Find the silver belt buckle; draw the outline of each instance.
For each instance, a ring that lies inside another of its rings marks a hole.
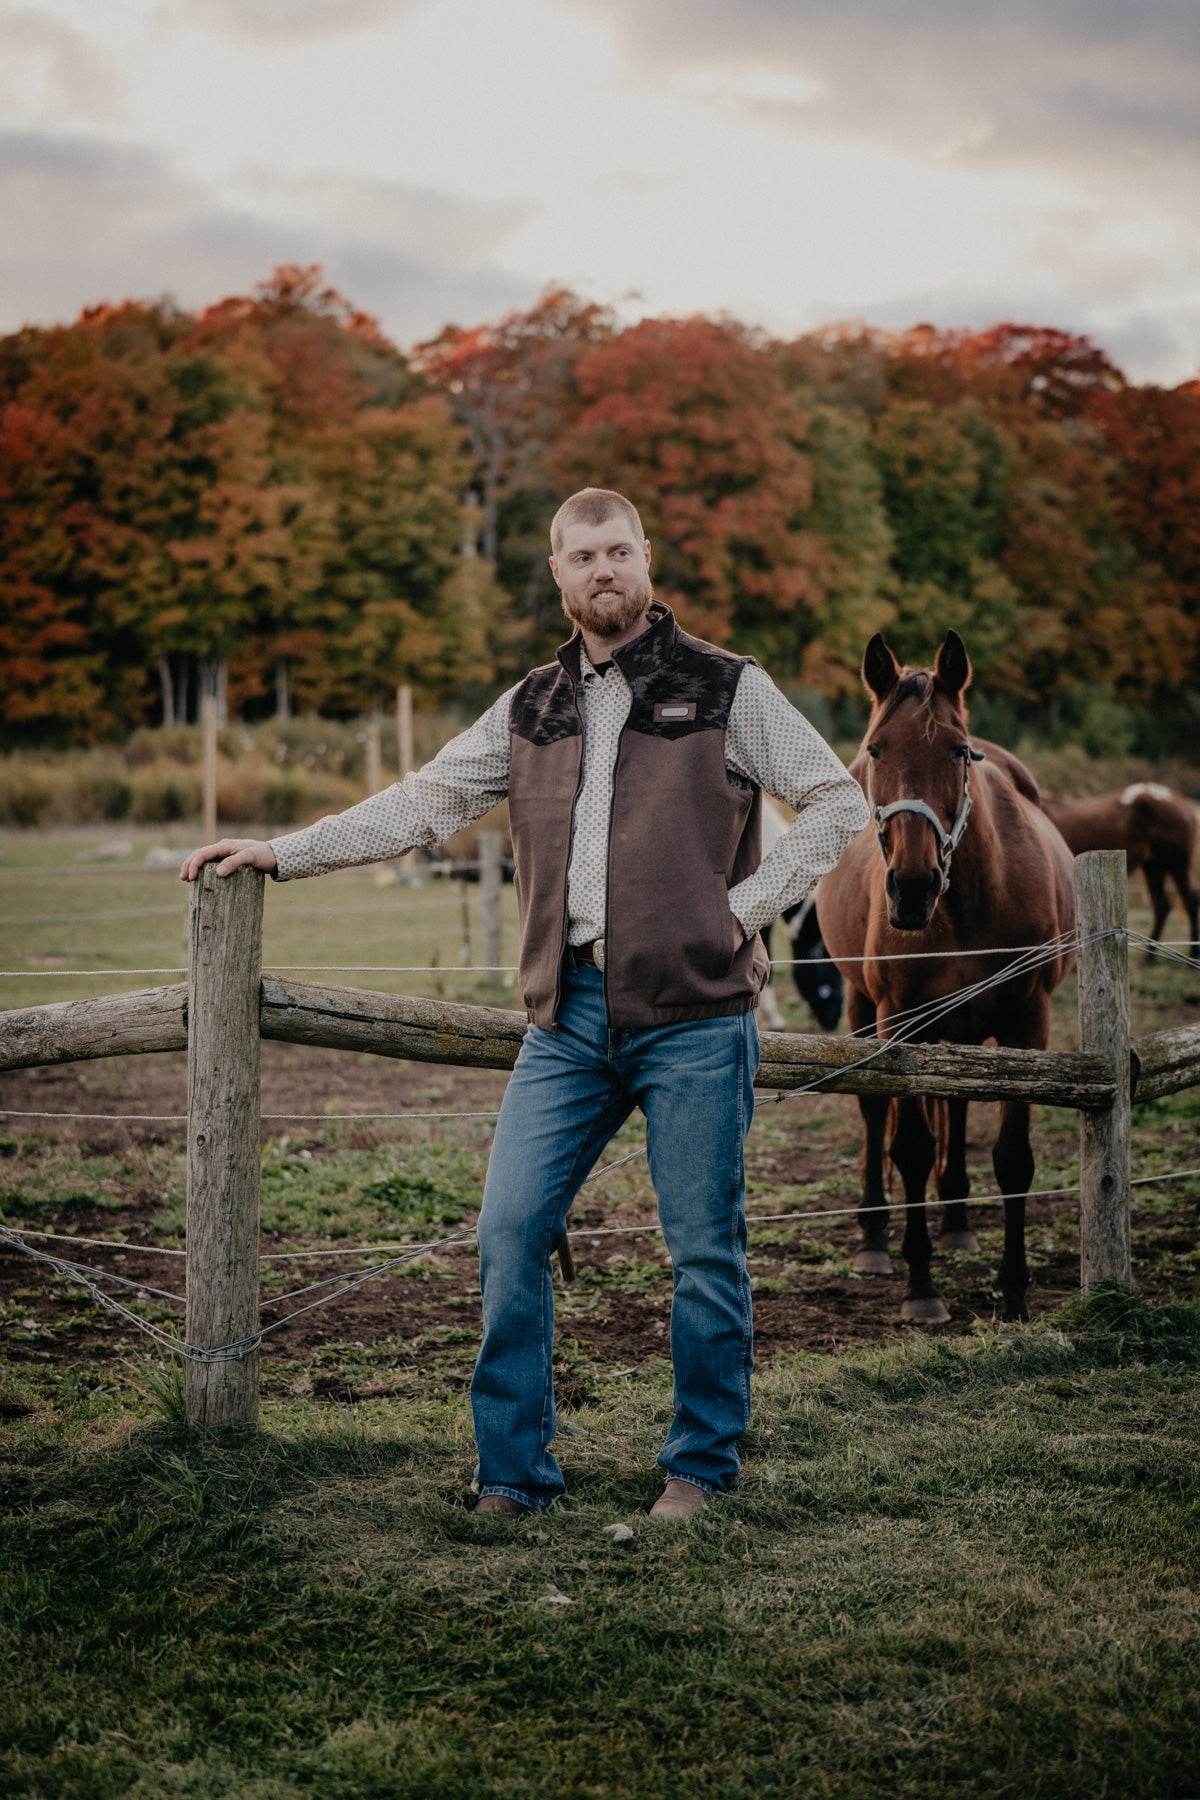
[[[595,966],[603,973],[605,966],[605,941],[603,937],[595,940],[592,947]]]

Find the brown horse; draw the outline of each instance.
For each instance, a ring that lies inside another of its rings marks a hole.
[[[878,633],[866,648],[862,676],[875,701],[864,744],[851,769],[867,794],[873,819],[819,886],[819,904],[825,942],[846,980],[851,1028],[886,1038],[898,1029],[895,1016],[1001,972],[1018,947],[1050,944],[1075,930],[1073,866],[1067,846],[1036,804],[1036,783],[1010,753],[986,761],[971,744],[962,697],[972,674],[963,641],[950,631],[931,670],[902,669]],[[930,1040],[1038,1049],[1049,1045],[1050,996],[1074,961],[1069,942],[1029,971],[965,1001],[915,1035]],[[925,1191],[937,1149],[923,1100],[899,1101],[889,1152],[903,1182],[906,1209],[903,1253],[910,1274],[902,1317],[936,1323],[949,1317],[930,1275],[932,1248],[925,1214]],[[1027,1102],[1004,1102],[992,1159],[997,1182],[1005,1198],[1005,1242],[999,1277],[1005,1318],[1026,1318],[1025,1198],[1034,1175]],[[882,1157],[890,1105],[886,1098],[860,1099],[865,1128],[859,1271],[890,1273]],[[965,1160],[966,1101],[947,1102],[948,1131],[937,1191],[945,1206],[941,1243],[952,1248],[976,1248],[964,1202],[970,1192]],[[965,956],[978,949],[995,949],[995,956]]]
[[[1189,919],[1193,955],[1200,956],[1200,895],[1191,878],[1197,831],[1196,814],[1188,800],[1157,783],[1139,783],[1097,798],[1063,799],[1043,795],[1041,804],[1076,855],[1089,850],[1124,849],[1129,873],[1143,869],[1154,912],[1151,937],[1160,939],[1171,906],[1165,883],[1171,879]]]

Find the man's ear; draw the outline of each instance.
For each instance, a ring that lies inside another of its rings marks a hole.
[[[556,559],[552,553],[548,559],[548,563],[551,574],[556,585],[561,589],[561,584]]]

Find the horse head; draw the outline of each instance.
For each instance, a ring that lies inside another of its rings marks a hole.
[[[965,645],[954,631],[949,631],[937,654],[933,671],[903,668],[877,632],[865,651],[862,676],[875,701],[865,740],[865,789],[886,870],[884,890],[889,923],[898,931],[924,931],[950,881],[951,860],[966,827],[971,806],[970,765],[982,755],[971,747],[962,696],[972,677]]]

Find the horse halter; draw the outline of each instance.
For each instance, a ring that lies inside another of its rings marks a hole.
[[[868,765],[866,795],[880,848],[886,865],[888,853],[884,839],[884,825],[895,815],[907,812],[923,817],[933,826],[936,836],[938,863],[942,882],[941,893],[949,888],[951,859],[965,831],[972,805],[969,781],[970,762],[985,760],[985,754],[967,743],[963,748],[963,793],[958,812],[948,832],[944,829],[940,820],[929,805],[918,797],[901,799],[881,808],[875,801],[872,790],[871,769]]]

